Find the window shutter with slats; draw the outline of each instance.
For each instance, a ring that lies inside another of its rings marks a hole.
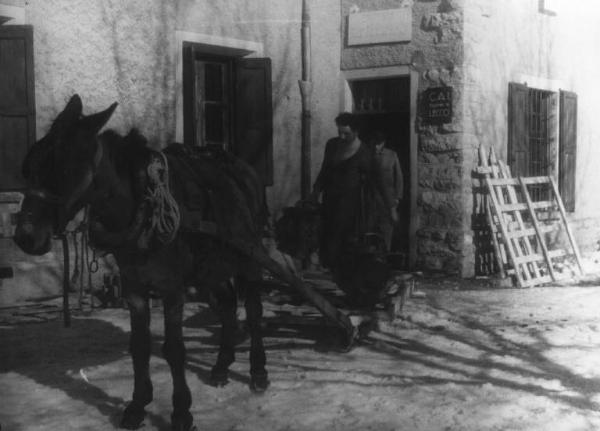
[[[31,26],[14,25],[9,26],[0,26],[0,191],[18,190],[25,188],[25,181],[21,174],[21,165],[29,148],[35,141],[35,110],[33,56],[33,30]]]
[[[507,160],[513,176],[527,175],[529,164],[529,127],[528,123],[529,119],[528,110],[528,86],[517,83],[509,83],[508,112],[508,155]]]
[[[234,153],[255,168],[265,187],[273,184],[272,104],[271,63],[269,58],[246,58],[235,61],[235,132]]]
[[[559,190],[566,210],[572,212],[575,210],[576,185],[576,160],[577,138],[577,94],[570,92],[560,90],[559,125]]]

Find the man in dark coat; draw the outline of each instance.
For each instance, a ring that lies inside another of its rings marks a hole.
[[[374,260],[369,246],[378,249],[377,238],[383,243],[381,230],[377,224],[381,217],[377,214],[383,207],[383,191],[376,175],[373,152],[358,137],[358,119],[351,113],[342,113],[335,118],[339,136],[329,140],[326,145],[321,169],[314,184],[311,200],[316,201],[322,192],[322,229],[320,245],[320,260],[322,265],[330,269],[335,282],[352,298],[358,302],[365,298],[363,293],[371,291],[373,287],[378,287],[387,276],[387,268]],[[360,273],[373,273],[377,279],[359,280]],[[382,270],[371,271],[370,262]],[[375,238],[375,243],[369,244],[367,238]]]

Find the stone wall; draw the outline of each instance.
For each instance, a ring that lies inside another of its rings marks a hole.
[[[463,256],[464,222],[463,196],[465,191],[462,181],[463,172],[462,121],[462,53],[463,7],[457,2],[452,3],[441,1],[435,11],[424,14],[421,20],[421,29],[430,36],[430,48],[425,47],[424,55],[436,59],[433,64],[422,69],[420,86],[422,90],[432,87],[449,86],[453,88],[453,117],[451,123],[438,126],[430,126],[424,125],[419,111],[417,119],[417,129],[419,133],[418,160],[419,193],[418,197],[420,224],[417,234],[418,256],[417,263],[419,267],[428,270],[440,270],[446,273],[459,273]],[[439,51],[446,53],[440,56]]]
[[[418,134],[417,181],[417,229],[416,233],[417,267],[426,270],[437,270],[449,273],[460,273],[463,254],[463,244],[466,232],[465,225],[464,195],[467,187],[463,180],[463,150],[462,109],[463,99],[462,44],[463,20],[462,1],[414,1],[390,0],[373,3],[366,0],[342,0],[342,39],[345,35],[348,14],[357,8],[361,11],[410,7],[412,11],[412,40],[407,43],[388,44],[354,47],[344,46],[342,53],[342,69],[369,68],[398,65],[408,65],[419,72],[419,94],[431,87],[449,86],[453,88],[453,118],[451,123],[440,126],[424,125],[418,108],[415,126]]]

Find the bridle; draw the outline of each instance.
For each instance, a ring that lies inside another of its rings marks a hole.
[[[66,197],[62,196],[39,187],[32,187],[25,191],[25,197],[33,197],[49,205],[53,206],[55,210],[58,210],[61,205],[65,204],[65,209],[70,206],[70,204],[78,200],[85,192],[91,184],[82,183],[75,187],[75,191],[72,196]],[[103,145],[98,140],[96,152],[93,159],[91,177],[93,181],[103,156]],[[29,211],[25,212],[22,212],[21,216],[26,220],[29,220],[33,218],[33,214]],[[56,228],[60,227],[61,221],[57,215],[54,224]],[[60,232],[56,232],[57,236],[61,234]]]
[[[56,194],[50,192],[46,190],[38,188],[29,188],[25,193],[25,197],[31,196],[43,201],[49,204],[58,205],[64,202],[65,200],[64,198]]]

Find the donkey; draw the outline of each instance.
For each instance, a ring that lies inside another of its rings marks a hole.
[[[39,256],[50,250],[52,236],[63,233],[68,222],[84,207],[88,205],[90,217],[90,235],[93,245],[113,254],[120,268],[124,297],[129,307],[131,324],[130,351],[133,360],[134,384],[132,399],[123,412],[120,427],[128,429],[137,429],[145,416],[145,406],[153,400],[153,390],[149,372],[151,345],[149,297],[153,293],[163,298],[165,338],[162,350],[171,370],[173,385],[172,429],[186,431],[192,429],[191,396],[186,380],[184,366],[186,352],[182,334],[183,308],[186,282],[194,280],[208,288],[216,306],[222,326],[220,346],[216,363],[211,371],[211,382],[217,386],[227,383],[228,369],[234,359],[234,345],[236,326],[236,293],[226,281],[235,276],[236,287],[244,288],[248,328],[251,339],[250,354],[251,390],[258,392],[266,390],[269,384],[261,328],[262,306],[257,284],[261,275],[260,267],[250,257],[229,244],[224,237],[205,232],[178,233],[168,242],[162,243],[151,236],[145,247],[140,245],[141,239],[147,231],[147,217],[152,211],[143,195],[148,186],[147,165],[157,153],[146,147],[144,138],[134,131],[123,137],[112,131],[97,134],[115,111],[116,102],[104,111],[88,116],[82,115],[82,103],[79,95],[74,95],[52,124],[48,133],[31,148],[23,163],[22,171],[29,184],[18,218],[14,241],[24,252]],[[232,180],[232,171],[212,165],[213,173],[219,177],[210,180],[215,193],[233,193],[228,203],[238,207],[230,208],[229,221],[244,230],[244,240],[260,251],[261,216],[265,207],[263,191],[258,180],[249,169],[239,169]],[[179,173],[172,169],[169,175],[177,187]],[[176,151],[167,158],[172,161],[177,159]],[[233,166],[244,166],[239,160],[233,160]]]
[[[222,328],[218,357],[211,371],[211,383],[218,386],[227,384],[229,366],[233,363],[236,322],[236,293],[227,281],[234,277],[236,287],[245,290],[245,304],[250,341],[250,389],[262,393],[269,385],[261,327],[262,307],[258,290],[263,268],[301,293],[326,317],[342,330],[342,349],[348,351],[357,338],[358,331],[347,316],[335,308],[314,290],[269,257],[261,243],[261,232],[266,219],[264,190],[255,172],[245,163],[224,151],[212,150],[195,156],[182,149],[186,147],[175,143],[160,154],[147,148],[145,139],[133,129],[125,138],[112,131],[99,133],[116,109],[116,102],[104,111],[91,115],[83,116],[80,96],[74,95],[52,124],[48,133],[31,147],[21,168],[28,186],[17,221],[14,240],[25,253],[40,255],[50,251],[53,236],[62,235],[68,222],[84,207],[89,207],[91,244],[113,254],[120,269],[124,297],[129,307],[131,330],[129,350],[133,360],[134,384],[132,399],[123,412],[120,426],[127,429],[138,429],[145,416],[145,407],[153,398],[149,367],[151,348],[149,297],[157,294],[163,299],[165,338],[162,351],[171,369],[173,384],[172,430],[187,431],[193,428],[190,391],[185,378],[185,347],[183,342],[182,327],[185,286],[191,282],[207,289],[221,321]],[[171,199],[159,202],[162,208],[173,210],[185,201],[186,183],[202,189],[200,201],[208,212],[198,224],[200,228],[186,229],[195,223],[173,223],[186,217],[164,217],[151,202],[154,174],[173,185]],[[168,229],[156,229],[157,224]]]

